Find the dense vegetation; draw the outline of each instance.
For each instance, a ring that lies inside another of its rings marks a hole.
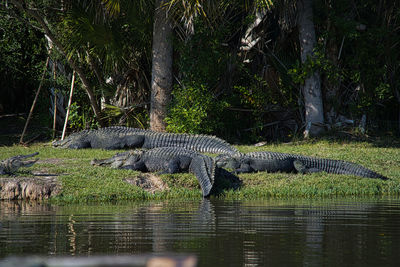
[[[296,1],[283,0],[265,1],[236,1],[168,1],[169,14],[174,26],[173,43],[173,82],[172,99],[166,119],[167,131],[214,134],[233,142],[251,142],[274,139],[290,139],[302,133],[306,125],[304,100],[300,88],[311,74],[317,72],[320,76],[324,108],[324,127],[329,130],[341,129],[348,126],[355,133],[363,116],[367,117],[367,132],[381,130],[399,134],[400,74],[400,11],[398,1],[360,1],[313,1],[316,41],[313,56],[302,62],[298,33]],[[154,1],[66,1],[16,1],[0,1],[0,115],[14,113],[28,113],[48,54],[50,58],[44,85],[35,113],[43,126],[51,127],[51,88],[64,99],[63,108],[66,108],[72,72],[78,71],[72,105],[69,129],[75,130],[102,125],[119,124],[138,127],[149,127]],[[42,16],[59,43],[50,48],[44,34],[48,33],[32,11]],[[101,110],[101,118],[96,118],[95,103]],[[178,2],[187,3],[185,10]],[[94,100],[87,96],[93,91]],[[62,119],[57,128],[62,129]]]

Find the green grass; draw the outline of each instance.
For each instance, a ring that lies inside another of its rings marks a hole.
[[[352,176],[318,173],[303,175],[297,174],[275,173],[271,174],[265,173],[243,174],[238,176],[242,181],[242,186],[236,190],[226,190],[214,197],[229,199],[288,198],[296,197],[309,198],[320,198],[350,196],[358,197],[363,196],[373,196],[400,195],[400,150],[397,146],[399,140],[390,140],[378,143],[366,142],[334,141],[323,140],[319,141],[313,141],[289,144],[272,144],[259,148],[248,146],[238,146],[239,150],[243,152],[267,150],[351,161],[362,165],[390,178],[387,182],[376,179],[361,178]],[[168,185],[170,189],[159,193],[151,194],[136,186],[126,183],[123,179],[138,176],[138,172],[127,170],[117,170],[105,167],[90,166],[90,161],[94,158],[105,158],[113,156],[118,151],[108,151],[95,149],[77,150],[55,149],[48,143],[39,143],[28,147],[16,145],[10,146],[0,146],[0,160],[14,155],[40,152],[38,157],[45,161],[34,165],[29,170],[44,170],[49,173],[58,174],[63,187],[61,195],[52,200],[60,202],[135,200],[162,199],[174,199],[178,198],[193,199],[201,198],[201,190],[195,177],[190,174],[161,175],[161,179]],[[27,175],[26,169],[16,175]]]

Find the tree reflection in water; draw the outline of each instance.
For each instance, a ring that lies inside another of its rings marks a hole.
[[[271,200],[249,201],[225,201],[216,199],[195,201],[173,200],[154,202],[136,202],[109,204],[85,204],[60,206],[31,202],[0,202],[0,258],[12,255],[116,255],[175,252],[196,254],[200,265],[242,266],[261,265],[339,265],[343,264],[370,265],[396,265],[400,244],[400,199],[348,200]]]

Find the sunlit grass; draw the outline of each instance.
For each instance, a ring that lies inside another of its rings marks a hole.
[[[225,190],[220,194],[214,197],[229,199],[286,198],[290,197],[315,198],[350,196],[369,196],[400,195],[400,149],[387,145],[379,147],[367,142],[329,141],[324,140],[287,144],[272,144],[261,147],[245,146],[239,146],[238,149],[243,152],[256,151],[274,151],[350,161],[360,164],[390,178],[388,181],[350,176],[318,173],[304,175],[281,173],[265,173],[243,174],[238,176],[242,181],[242,186],[236,190]],[[123,179],[136,177],[139,173],[135,171],[125,170],[117,170],[105,167],[90,166],[90,161],[94,158],[108,158],[118,152],[95,149],[73,150],[52,148],[49,143],[40,143],[27,147],[17,145],[0,147],[0,159],[22,154],[28,154],[38,151],[41,161],[29,169],[33,171],[44,170],[49,173],[59,175],[58,179],[62,184],[62,193],[52,201],[63,202],[100,201],[167,199],[183,198],[188,199],[198,199],[202,197],[200,187],[194,175],[186,174],[160,175],[161,179],[168,185],[169,189],[159,193],[149,193],[139,187],[126,183]],[[26,171],[17,175],[26,175]]]

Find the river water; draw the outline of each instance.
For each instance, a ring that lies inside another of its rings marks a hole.
[[[54,256],[131,255],[169,253],[193,254],[197,256],[199,266],[400,266],[400,198],[395,199],[343,199],[235,201],[211,200],[182,201],[176,200],[153,202],[136,202],[109,204],[86,204],[61,206],[26,202],[0,202],[0,260],[10,256],[25,256],[29,255]]]

